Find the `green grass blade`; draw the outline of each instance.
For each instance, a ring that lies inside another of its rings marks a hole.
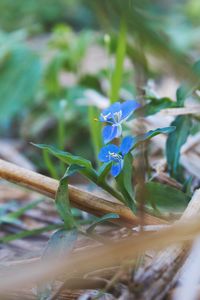
[[[37,235],[50,231],[60,228],[64,227],[63,226],[62,224],[52,224],[54,225],[50,225],[35,229],[31,230],[25,230],[18,233],[5,236],[0,238],[0,243],[7,243],[15,240],[20,239],[31,236],[36,235]]]
[[[111,84],[110,99],[111,103],[113,103],[119,99],[120,89],[122,81],[123,72],[123,68],[126,52],[126,24],[124,18],[122,18],[120,25],[120,29],[116,54],[115,68],[112,77]]]

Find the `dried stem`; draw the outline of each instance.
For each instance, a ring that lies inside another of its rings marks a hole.
[[[115,213],[119,215],[123,225],[130,226],[135,225],[139,223],[139,218],[132,213],[131,210],[123,205],[117,203],[111,202],[93,194],[87,192],[71,185],[69,185],[69,196],[72,206],[93,214],[97,216],[103,215],[107,213]],[[26,169],[0,159],[0,178],[10,181],[19,185],[38,192],[55,200],[55,196],[58,186],[58,181],[54,179],[48,177]],[[166,223],[165,221],[150,215],[145,214],[144,219],[145,224],[162,224]]]
[[[136,273],[133,279],[132,295],[132,299],[143,300],[161,300],[166,294],[176,281],[179,271],[187,256],[188,252],[190,248],[188,243],[183,245],[175,245],[161,252],[155,256],[151,263],[140,268]],[[198,216],[200,212],[200,190],[197,190],[193,196],[188,206],[180,220],[176,224],[187,221],[190,218],[194,218]]]

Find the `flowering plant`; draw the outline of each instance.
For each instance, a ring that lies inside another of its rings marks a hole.
[[[135,212],[137,208],[137,205],[134,194],[135,194],[132,179],[132,167],[134,156],[134,149],[138,147],[140,144],[145,142],[158,134],[169,133],[175,130],[174,126],[162,128],[158,128],[137,136],[133,136],[129,135],[123,138],[123,124],[130,118],[134,111],[140,107],[140,104],[133,100],[129,100],[122,103],[118,102],[114,103],[108,108],[102,111],[99,117],[99,121],[104,124],[102,131],[102,139],[105,145],[101,149],[98,156],[99,161],[102,163],[99,170],[94,169],[91,162],[79,156],[73,155],[67,152],[61,151],[52,146],[41,144],[37,144],[36,146],[46,151],[55,156],[68,165],[67,171],[65,174],[65,178],[76,172],[78,172],[122,202]],[[114,180],[110,181],[109,172],[118,185],[114,186]]]

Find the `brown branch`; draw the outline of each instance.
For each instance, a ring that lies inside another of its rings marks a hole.
[[[124,225],[131,226],[135,225],[139,223],[139,218],[132,213],[130,209],[121,204],[111,202],[93,194],[87,192],[71,185],[69,185],[69,196],[72,206],[93,214],[97,216],[103,215],[107,213],[115,213],[119,215],[121,220]],[[26,169],[0,159],[0,178],[4,179],[37,192],[41,194],[49,197],[55,200],[55,196],[58,186],[58,181],[54,179],[48,177]],[[165,221],[150,215],[145,214],[145,224],[162,224],[166,223]]]

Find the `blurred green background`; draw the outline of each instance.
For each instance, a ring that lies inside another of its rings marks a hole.
[[[179,1],[151,1],[87,0],[0,0],[0,134],[2,140],[20,140],[20,151],[40,168],[47,169],[48,157],[42,160],[38,151],[31,146],[30,142],[54,144],[58,147],[93,160],[101,144],[96,138],[96,134],[100,129],[99,124],[94,120],[98,115],[100,110],[108,105],[112,92],[124,100],[146,94],[152,96],[153,91],[149,89],[149,79],[159,82],[168,75],[180,81],[186,78],[191,74],[190,66],[198,59],[200,46],[199,44],[200,22],[199,16],[200,4],[199,0]],[[120,87],[119,91],[113,91],[112,75],[116,72],[117,49],[121,47],[123,38],[120,34],[123,21],[126,26],[125,38],[126,42],[125,58],[121,74],[116,74]],[[155,111],[159,109],[163,104],[156,103]]]

